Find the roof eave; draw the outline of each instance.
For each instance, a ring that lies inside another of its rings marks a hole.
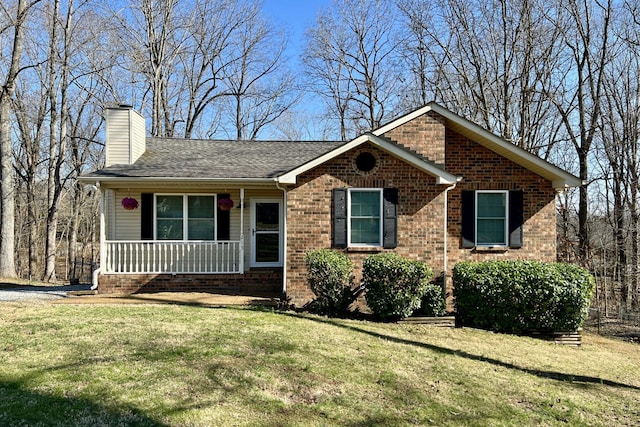
[[[131,176],[127,177],[99,176],[78,176],[78,181],[85,183],[94,183],[97,181],[107,183],[131,182],[144,183],[172,182],[177,183],[193,182],[200,183],[249,183],[272,184],[276,182],[275,178],[214,178],[180,177],[141,177]]]

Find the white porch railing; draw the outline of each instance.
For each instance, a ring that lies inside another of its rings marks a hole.
[[[105,248],[106,252],[104,273],[164,273],[189,274],[241,273],[243,268],[243,259],[244,253],[242,241],[156,241],[105,241]]]

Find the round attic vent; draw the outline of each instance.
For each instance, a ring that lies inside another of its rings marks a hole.
[[[355,165],[358,170],[362,172],[369,172],[373,170],[377,164],[377,160],[375,156],[371,153],[367,151],[360,152],[355,158]]]

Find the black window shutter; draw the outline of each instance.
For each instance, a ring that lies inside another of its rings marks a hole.
[[[462,224],[462,248],[471,248],[475,247],[475,191],[462,191],[461,208]]]
[[[523,245],[523,230],[522,232],[523,224],[523,190],[514,190],[509,192],[509,247],[514,248],[521,248]]]
[[[230,210],[223,210],[218,207],[216,209],[217,240],[230,240]],[[230,198],[230,194],[217,194],[218,200],[226,198]]]
[[[140,208],[141,216],[141,240],[153,240],[154,236],[153,212],[154,206],[154,193],[141,193],[141,204]]]
[[[333,190],[333,246],[336,248],[347,248],[347,188],[337,188]]]
[[[383,188],[383,247],[389,249],[397,247],[397,228],[398,194],[398,189],[394,188]]]

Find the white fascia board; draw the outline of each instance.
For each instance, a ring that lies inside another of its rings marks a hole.
[[[411,112],[392,121],[381,127],[371,131],[374,135],[379,136],[384,134],[393,129],[414,119],[432,110],[432,105],[438,105],[434,103],[431,103],[418,109]]]
[[[436,178],[436,184],[452,184],[456,182],[457,177],[417,157],[395,145],[373,134],[364,134],[349,142],[344,144],[329,152],[303,165],[284,174],[277,178],[277,182],[283,184],[295,184],[297,176],[340,155],[367,142],[369,142],[392,155]]]

